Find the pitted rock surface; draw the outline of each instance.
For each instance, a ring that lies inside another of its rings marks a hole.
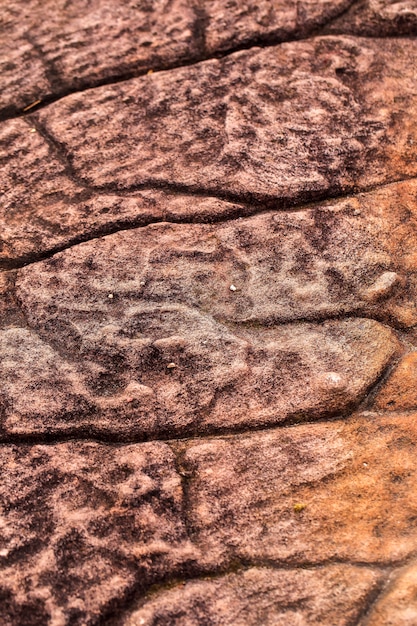
[[[242,626],[250,625],[413,626],[416,619],[417,282],[417,164],[416,6],[413,1],[361,0],[270,1],[164,0],[47,2],[14,0],[0,9],[0,165],[0,623],[10,626]]]

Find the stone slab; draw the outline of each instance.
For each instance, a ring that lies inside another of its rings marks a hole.
[[[166,590],[147,601],[124,622],[124,626],[153,626],[165,624],[172,626],[195,626],[208,623],[212,626],[296,626],[303,624],[311,626],[347,626],[355,622],[369,601],[378,589],[380,574],[370,569],[337,565],[313,570],[293,570],[283,571],[266,568],[253,568],[212,580],[191,581],[173,589]]]

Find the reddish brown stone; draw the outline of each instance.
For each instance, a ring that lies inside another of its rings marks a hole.
[[[299,202],[378,184],[417,174],[417,121],[413,114],[417,110],[414,83],[414,67],[417,60],[417,42],[410,40],[368,40],[345,37],[328,37],[287,44],[271,48],[241,52],[224,58],[156,74],[70,96],[38,113],[39,120],[62,146],[76,174],[87,183],[106,191],[136,188],[141,185],[161,185],[228,196],[273,202],[278,206],[285,201]]]
[[[205,38],[207,53],[211,54],[221,51],[230,50],[237,46],[254,45],[258,43],[263,43],[284,41],[290,38],[308,36],[313,30],[338,16],[352,4],[352,0],[302,0],[298,2],[291,0],[232,0],[226,3],[222,0],[205,0],[203,4],[206,18],[206,25]]]
[[[382,597],[377,602],[369,616],[364,622],[364,626],[414,626],[417,622],[417,569],[414,562],[412,565],[404,568],[392,576],[390,583]]]
[[[183,507],[180,480],[175,470],[173,456],[167,445],[158,443],[119,447],[74,442],[52,445],[26,446],[3,446],[1,450],[0,502],[2,511],[0,549],[0,595],[2,606],[2,624],[35,626],[86,625],[95,624],[111,612],[136,588],[139,592],[151,584],[181,570],[183,564],[191,565],[199,555],[188,540],[182,519]]]
[[[193,2],[188,0],[155,0],[145,1],[127,0],[123,2],[96,0],[87,2],[83,0],[12,0],[2,10],[2,21],[0,25],[0,35],[2,43],[2,84],[0,106],[4,115],[20,112],[35,101],[129,75],[176,64],[195,58],[200,53],[199,28],[199,17]]]
[[[396,562],[412,554],[415,550],[417,535],[415,520],[417,509],[415,450],[417,443],[417,423],[414,415],[389,418],[376,415],[352,419],[345,423],[312,424],[231,438],[219,438],[185,445],[182,470],[187,480],[187,492],[190,505],[190,526],[208,562],[226,564],[240,558],[245,562],[272,562],[296,565],[325,562],[332,559],[371,564]]]
[[[293,259],[294,251],[312,250],[327,219],[352,241],[352,207],[343,208],[337,221],[331,208],[316,224],[314,211],[284,216],[269,214],[216,226],[191,226],[159,225],[117,234],[74,247],[18,272],[16,297],[32,330],[9,328],[2,333],[3,350],[14,356],[0,365],[7,384],[4,388],[4,427],[8,433],[73,432],[104,433],[119,437],[170,436],[317,418],[345,412],[357,405],[384,370],[399,346],[392,331],[371,320],[352,319],[313,324],[274,326],[274,322],[326,316],[344,310],[341,289],[334,300],[323,275],[325,267],[317,259],[317,280],[310,276],[311,286],[306,281],[302,260]],[[360,274],[365,283],[357,286],[358,301],[345,289],[351,312],[379,310],[366,300],[367,264],[371,263],[370,287],[396,272],[375,273],[373,263],[386,262],[382,250],[368,248],[361,232],[357,252]],[[343,269],[345,251],[338,242],[329,254],[338,255]],[[389,306],[395,311],[401,303],[394,288]],[[284,244],[283,230],[289,232]]]
[[[358,2],[352,3],[352,7],[339,18],[327,26],[325,26],[325,32],[338,33],[346,33],[365,36],[380,37],[406,35],[415,35],[417,32],[417,4],[415,0],[406,0],[402,1],[388,0],[361,0]]]
[[[11,267],[40,258],[50,252],[112,231],[157,221],[216,220],[245,213],[245,207],[213,198],[178,196],[156,190],[136,192],[126,196],[96,193],[75,179],[57,151],[42,137],[33,125],[22,119],[3,122],[0,126],[0,159],[3,164],[1,187],[2,201],[0,208],[0,268]]]
[[[289,626],[304,624],[311,626],[347,626],[355,622],[369,599],[378,589],[379,575],[371,569],[337,565],[319,569],[282,571],[265,568],[252,568],[246,571],[228,575],[217,579],[190,582],[172,589],[166,589],[145,603],[124,622],[125,626],[153,626],[165,624],[172,626],[194,626],[205,624],[212,626]]]
[[[417,408],[417,351],[412,351],[404,356],[397,367],[391,374],[380,390],[376,397],[374,407],[377,410],[386,410],[391,411]]]

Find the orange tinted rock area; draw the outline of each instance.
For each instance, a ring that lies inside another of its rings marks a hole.
[[[280,1],[156,0],[49,2],[10,1],[0,10],[0,161],[0,622],[6,626],[353,626],[413,626],[416,619],[417,479],[417,193],[416,8],[413,2],[322,0]]]

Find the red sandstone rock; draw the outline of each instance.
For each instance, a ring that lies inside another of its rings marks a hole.
[[[191,60],[199,51],[200,42],[197,34],[199,18],[193,2],[188,0],[152,0],[144,2],[126,0],[122,3],[115,1],[53,0],[13,0],[2,8],[2,18],[0,34],[2,44],[2,85],[0,105],[6,115],[18,112],[40,99],[93,85],[108,80],[122,78],[125,74],[139,73]]]
[[[397,411],[400,410],[413,409],[417,408],[417,351],[412,351],[404,356],[379,391],[375,399],[374,409],[379,410]]]
[[[382,249],[366,248],[367,239],[361,232],[357,250],[358,267],[345,265],[345,250],[337,243],[326,256],[331,267],[337,267],[359,273],[364,281],[357,286],[357,300],[352,299],[351,282],[346,280],[346,309],[341,288],[333,296],[324,277],[325,267],[317,258],[317,278],[312,277],[303,263],[303,245],[310,268],[321,233],[340,227],[354,249],[349,221],[353,214],[349,206],[337,212],[322,212],[317,223],[314,211],[290,216],[269,214],[216,226],[178,226],[166,224],[121,233],[80,245],[19,271],[16,284],[17,311],[22,310],[31,330],[8,327],[1,334],[2,349],[12,356],[0,365],[7,384],[3,388],[4,426],[7,433],[74,432],[110,434],[116,437],[174,436],[318,418],[348,411],[358,403],[383,372],[399,346],[392,331],[371,320],[351,319],[323,323],[276,326],[276,322],[327,316],[333,313],[379,310],[362,295],[389,277],[390,281],[386,302],[392,311],[399,310],[404,298],[392,289],[391,272],[374,272],[375,263],[387,263]],[[368,263],[373,270],[367,281],[366,270]],[[302,258],[293,259],[295,250]],[[323,226],[329,218],[329,230]]]
[[[368,619],[364,621],[364,626],[414,626],[417,622],[417,572],[415,562],[409,566],[404,568],[397,573],[392,575],[389,585],[385,592],[375,605]]]
[[[25,446],[3,446],[1,452],[0,500],[2,513],[0,547],[0,589],[2,625],[91,625],[115,610],[134,589],[143,590],[152,583],[179,572],[184,564],[192,564],[199,555],[189,542],[182,519],[183,505],[180,480],[175,470],[172,452],[164,443],[154,443],[120,448],[92,443],[73,442],[53,445]]]
[[[186,444],[183,448],[182,471],[186,477],[188,501],[191,505],[189,525],[208,562],[226,564],[235,561],[301,564],[325,562],[332,559],[371,564],[396,562],[414,553],[416,542],[415,514],[417,509],[415,450],[417,443],[416,415],[389,418],[374,415],[354,419],[344,423],[312,424],[230,438],[221,438]]]
[[[414,66],[417,60],[417,43],[411,40],[368,40],[345,37],[329,37],[236,53],[225,58],[140,78],[68,97],[39,112],[38,119],[60,145],[77,176],[88,184],[109,191],[135,188],[139,185],[159,185],[255,200],[274,201],[278,207],[284,202],[299,202],[370,186],[417,174],[416,96],[414,86]]]
[[[295,37],[299,38],[307,36],[317,27],[336,17],[352,4],[352,0],[302,0],[298,2],[291,0],[233,0],[226,3],[221,0],[205,0],[203,4],[206,18],[205,40],[207,52],[211,54],[221,51],[233,49],[233,47],[272,41],[276,43]]]
[[[152,626],[166,624],[173,626],[195,626],[206,623],[215,626],[293,626],[300,624],[323,626],[343,626],[354,623],[369,599],[378,589],[378,574],[370,569],[337,565],[319,569],[282,571],[265,568],[255,568],[215,579],[190,582],[172,589],[164,590],[146,602],[124,622],[125,626]]]
[[[358,2],[352,3],[352,7],[339,18],[330,24],[325,26],[325,32],[342,33],[348,33],[358,35],[376,37],[394,36],[405,35],[415,35],[417,32],[417,4],[415,0],[406,0],[402,1],[388,0],[361,0]]]

